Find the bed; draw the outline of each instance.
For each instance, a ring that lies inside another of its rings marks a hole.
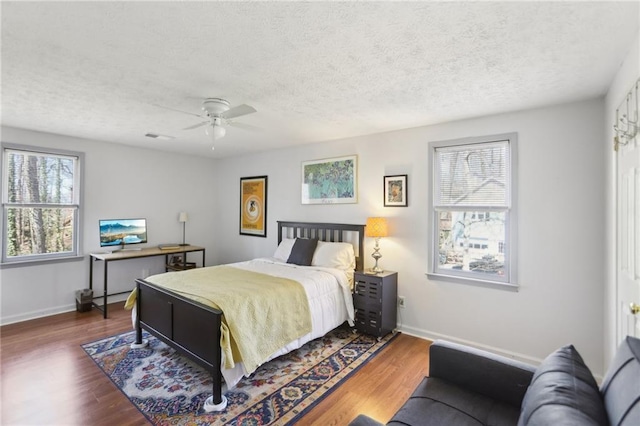
[[[272,257],[180,272],[170,272],[136,280],[135,321],[136,339],[133,348],[145,346],[142,330],[147,331],[206,369],[211,375],[213,384],[212,394],[203,407],[206,411],[223,411],[226,407],[226,399],[223,394],[223,381],[230,389],[244,376],[251,374],[259,364],[296,349],[309,341],[322,336],[346,321],[353,325],[353,305],[351,294],[353,270],[362,270],[364,225],[278,221],[278,245]],[[306,295],[309,319],[302,301],[289,304],[302,312],[299,319],[272,302],[261,296],[253,297],[254,285],[275,286],[289,282],[296,282],[291,288]],[[234,278],[233,291],[221,290],[224,294],[211,303],[212,296],[195,292],[199,281],[208,279],[204,275],[233,276],[240,274],[241,278]],[[220,306],[231,306],[226,300],[226,293],[240,293],[248,303],[255,297],[257,303],[262,303],[265,314],[247,322],[243,314],[233,315],[234,311]],[[290,319],[299,326],[299,330],[282,332],[278,326],[281,321]],[[243,343],[240,334],[252,334],[257,340]],[[234,360],[240,350],[244,350],[241,360]],[[270,344],[278,347],[268,348]]]

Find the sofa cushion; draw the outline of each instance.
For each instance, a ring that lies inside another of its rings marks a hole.
[[[457,386],[502,402],[508,403],[519,410],[521,406],[525,393],[529,386],[535,371],[534,366],[482,350],[463,345],[437,339],[430,347],[430,361],[429,376],[433,378],[437,377]]]
[[[525,395],[518,426],[553,425],[607,425],[608,421],[601,396],[596,382],[582,358],[573,345],[567,345],[554,352],[543,361],[534,374],[532,381]]]
[[[425,378],[416,389],[410,398],[391,419],[388,425],[404,425],[437,426],[448,425],[467,426],[493,425],[491,426],[514,425],[518,421],[519,410],[511,405],[503,402],[499,402],[481,394],[464,389],[438,378]]]
[[[610,367],[607,371],[601,389],[608,417],[611,425],[630,426],[640,425],[640,339],[627,336],[618,349]]]

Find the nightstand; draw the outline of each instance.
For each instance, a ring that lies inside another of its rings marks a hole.
[[[354,272],[354,292],[353,296],[355,312],[355,326],[358,331],[376,336],[381,337],[394,330],[397,324],[397,272],[387,271],[377,274],[371,274],[360,271]]]

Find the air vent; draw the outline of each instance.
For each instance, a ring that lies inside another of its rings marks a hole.
[[[175,137],[166,135],[152,133],[149,133],[145,134],[145,136],[150,138],[157,139],[170,140],[175,139]]]

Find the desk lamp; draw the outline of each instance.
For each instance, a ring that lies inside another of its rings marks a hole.
[[[186,212],[180,212],[178,221],[179,220],[183,225],[183,240],[182,244],[179,245],[182,246],[186,246],[189,245],[185,243],[185,226],[188,219],[188,216]]]

